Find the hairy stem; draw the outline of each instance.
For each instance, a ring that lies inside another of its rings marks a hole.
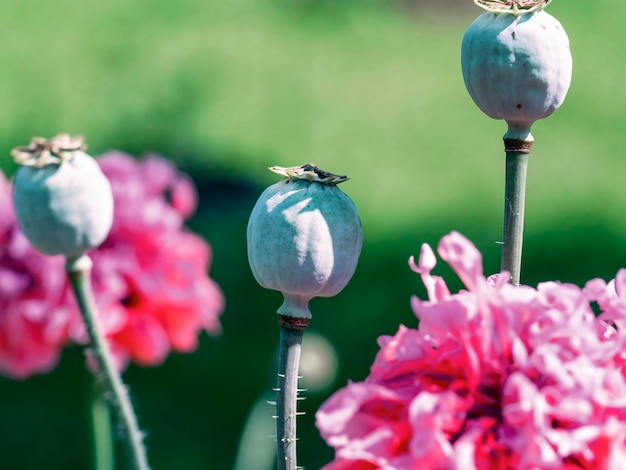
[[[66,268],[90,341],[90,350],[93,354],[97,368],[97,378],[102,388],[103,396],[107,399],[117,415],[117,423],[126,447],[129,463],[133,470],[149,470],[145,449],[143,443],[143,435],[139,429],[137,421],[127,390],[123,384],[118,370],[114,366],[108,345],[99,325],[96,306],[93,297],[90,278],[92,263],[87,254],[77,258],[67,259]]]
[[[509,272],[511,276],[510,282],[514,285],[520,284],[524,220],[525,190],[528,160],[532,142],[523,140],[505,138],[506,162],[504,215],[503,244],[501,263],[501,269]]]
[[[296,427],[298,392],[298,374],[302,341],[304,332],[309,320],[279,315],[280,337],[277,386],[276,414],[277,446],[277,458],[278,470],[293,470],[297,469],[296,444]]]

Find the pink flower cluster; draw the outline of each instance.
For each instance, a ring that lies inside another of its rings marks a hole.
[[[204,240],[184,228],[184,222],[195,210],[197,198],[193,182],[166,160],[152,156],[138,161],[120,152],[109,152],[96,159],[112,185],[115,204],[114,223],[108,239],[97,249],[90,253],[94,263],[92,279],[101,320],[119,367],[124,369],[130,360],[142,365],[159,365],[171,351],[188,352],[196,348],[199,333],[204,330],[214,334],[220,331],[219,317],[225,304],[218,285],[207,275],[211,259],[211,249]],[[60,257],[47,257],[34,250],[19,229],[13,210],[10,185],[0,173],[0,373],[13,378],[22,378],[51,370],[58,361],[63,347],[69,343],[86,344],[87,336],[64,273],[64,260]]]
[[[68,342],[69,325],[75,320],[74,308],[65,303],[66,282],[63,275],[64,265],[60,257],[47,257],[37,252],[30,244],[19,228],[13,207],[11,186],[0,171],[0,373],[13,378],[25,378],[33,374],[48,371],[56,365],[62,346]]]
[[[507,272],[485,279],[480,252],[466,239],[455,231],[441,240],[437,251],[468,288],[452,295],[442,278],[430,274],[437,261],[429,245],[423,245],[418,263],[410,262],[412,269],[421,275],[430,300],[412,299],[412,307],[420,322],[418,330],[401,326],[395,336],[379,338],[380,349],[366,381],[348,384],[327,400],[317,412],[317,425],[327,443],[336,449],[335,460],[326,466],[326,470],[413,469],[495,469],[624,469],[626,454],[626,270],[620,270],[610,284],[594,278],[585,287],[546,281],[535,288],[509,285]],[[600,316],[594,315],[592,304],[599,306]]]

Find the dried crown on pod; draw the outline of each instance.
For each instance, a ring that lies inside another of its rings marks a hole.
[[[281,291],[285,300],[277,313],[289,317],[311,319],[308,303],[314,297],[328,297],[336,295],[344,288],[354,274],[362,246],[362,230],[360,220],[353,201],[336,186],[349,178],[322,171],[311,163],[297,167],[271,167],[270,170],[282,176],[282,180],[270,186],[262,193],[252,211],[247,228],[248,256],[251,269],[257,282],[265,288]]]
[[[568,37],[562,25],[553,17],[542,10],[550,1],[518,0],[474,0],[477,4],[486,10],[470,26],[463,37],[461,58],[463,76],[467,90],[478,107],[491,118],[507,120],[509,131],[506,137],[531,140],[530,127],[537,120],[549,116],[563,103],[571,81],[572,63]]]

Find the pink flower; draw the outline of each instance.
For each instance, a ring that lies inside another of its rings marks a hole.
[[[190,179],[165,160],[152,156],[138,161],[127,155],[117,152],[110,152],[98,158],[98,163],[111,182],[115,201],[114,225],[107,240],[89,255],[94,259],[93,286],[101,321],[120,369],[132,361],[142,365],[159,365],[171,351],[190,352],[196,348],[199,333],[203,330],[214,334],[220,331],[219,316],[223,309],[223,296],[217,284],[207,276],[212,254],[208,243],[184,228],[184,222],[195,210],[197,198],[194,186]],[[12,206],[10,185],[3,176],[0,180],[0,373],[17,379],[51,370],[59,360],[61,349],[70,342],[86,344],[87,337],[74,300],[63,272],[64,259],[41,255],[30,246],[18,227]]]
[[[0,372],[5,375],[21,379],[33,374],[47,371],[55,366],[60,356],[61,346],[67,342],[69,328],[74,318],[74,308],[64,304],[65,279],[59,273],[63,272],[63,260],[58,257],[47,257],[38,253],[30,244],[19,229],[13,208],[10,184],[0,171]]]
[[[573,285],[550,282],[540,284],[535,288],[507,284],[507,272],[488,279],[483,275],[482,258],[474,246],[455,231],[442,239],[438,248],[439,255],[450,264],[468,289],[451,295],[443,279],[430,274],[437,261],[429,245],[424,245],[417,265],[411,258],[410,267],[422,276],[430,300],[411,299],[413,309],[420,322],[418,330],[401,326],[396,335],[379,337],[380,350],[365,382],[351,383],[324,403],[316,415],[318,428],[328,444],[336,449],[335,459],[326,469],[503,469],[618,469],[626,456],[626,333],[622,326],[626,320],[626,270],[621,270],[609,284],[594,278],[583,290]],[[603,312],[596,318],[589,302],[597,302]]]

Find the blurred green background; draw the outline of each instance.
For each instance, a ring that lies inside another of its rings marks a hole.
[[[314,300],[311,328],[333,342],[339,358],[339,374],[329,389],[309,393],[299,423],[299,462],[310,470],[319,468],[333,457],[314,427],[314,410],[337,388],[366,376],[377,350],[376,337],[396,332],[399,323],[416,326],[408,301],[412,294],[425,295],[418,277],[407,268],[407,258],[453,229],[464,233],[483,251],[486,273],[498,271],[502,216],[504,122],[491,121],[476,108],[464,88],[460,70],[460,42],[465,30],[481,11],[469,0],[328,0],[128,1],[25,0],[4,2],[0,22],[0,165],[8,175],[15,170],[8,151],[37,135],[49,137],[61,131],[85,135],[93,155],[115,148],[137,155],[153,152],[166,156],[194,178],[200,190],[200,207],[189,227],[205,236],[215,250],[211,274],[224,290],[227,304],[221,338],[203,336],[197,353],[171,356],[161,368],[132,367],[125,373],[146,437],[154,469],[233,469],[239,438],[252,405],[274,385],[273,366],[278,334],[274,313],[282,301],[279,293],[262,290],[253,280],[246,260],[245,226],[253,204],[263,188],[277,180],[265,167],[314,162],[324,169],[353,178],[340,186],[358,206],[364,229],[364,248],[357,272],[348,287],[335,298]],[[535,143],[529,169],[524,257],[522,281],[529,284],[552,279],[580,284],[593,277],[612,278],[619,267],[626,265],[626,54],[625,3],[620,0],[597,2],[554,1],[547,10],[567,28],[574,60],[573,82],[565,104],[551,117],[534,125]],[[88,380],[79,348],[68,348],[55,372],[20,382],[0,379],[0,452],[2,469],[85,469],[91,467],[88,419]],[[455,289],[460,286],[448,269],[437,267]]]

